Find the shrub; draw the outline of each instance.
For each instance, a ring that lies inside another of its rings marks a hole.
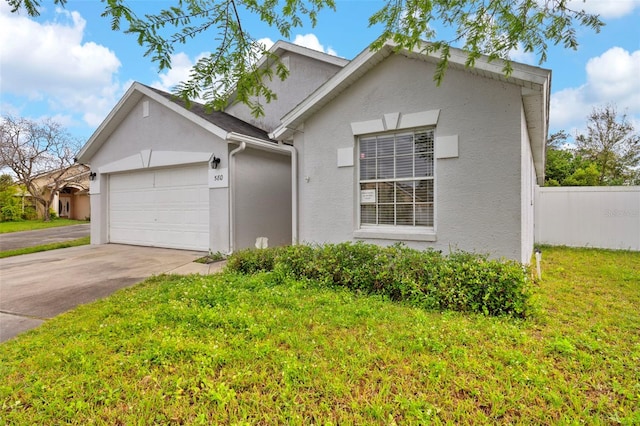
[[[318,282],[324,285],[345,287],[357,292],[383,295],[394,301],[402,301],[428,309],[474,312],[489,315],[508,315],[522,318],[526,315],[530,296],[528,275],[524,267],[517,262],[502,260],[489,260],[487,256],[458,251],[446,256],[435,250],[418,251],[399,245],[384,247],[369,244],[350,242],[320,246],[299,245],[280,248],[241,251],[231,256],[226,267],[230,270],[250,274],[263,271],[273,271],[277,276]]]
[[[25,220],[36,220],[38,217],[37,211],[35,207],[33,206],[25,206],[24,211],[21,217]]]
[[[13,202],[16,200],[11,200],[3,205],[0,209],[0,221],[22,221],[22,211],[21,207],[18,202]]]
[[[11,176],[4,174],[0,176],[0,221],[18,221],[22,219],[22,212],[20,200],[16,195],[17,193],[17,188],[13,183]]]
[[[268,249],[247,249],[238,251],[228,258],[226,268],[230,270],[246,274],[252,274],[265,271],[271,271],[274,269],[275,261],[275,257],[278,251],[278,248],[270,248]]]

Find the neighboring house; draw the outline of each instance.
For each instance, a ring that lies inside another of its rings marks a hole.
[[[278,100],[265,106],[265,121],[257,121],[248,114],[244,121],[226,112],[208,112],[196,102],[189,108],[173,96],[135,82],[78,154],[78,161],[90,165],[97,178],[91,182],[92,227],[91,238],[93,244],[120,243],[219,252],[228,252],[254,246],[257,238],[266,237],[270,246],[288,244],[295,238],[295,230],[292,226],[292,161],[296,160],[294,149],[271,140],[266,131],[252,124],[275,127],[272,117],[286,112],[325,82],[349,61],[280,41],[271,49],[290,68],[290,77],[279,85]],[[242,117],[245,111],[239,106],[235,114]],[[261,66],[271,66],[264,60]]]
[[[58,217],[80,220],[84,220],[90,218],[89,176],[90,172],[89,167],[81,164],[74,164],[61,174],[62,169],[42,173],[34,178],[34,186],[39,189],[41,197],[45,199],[49,199],[53,187],[55,186],[54,179],[61,183],[60,187],[55,193],[50,208],[55,212]],[[28,199],[28,203],[36,208],[37,215],[41,218],[44,217],[44,208],[42,204],[35,201],[31,195],[27,193],[23,195]],[[21,191],[17,196],[23,196]]]
[[[533,248],[533,199],[535,184],[544,178],[545,143],[549,110],[550,70],[514,63],[512,75],[504,77],[501,64],[478,58],[475,68],[464,68],[466,54],[453,48],[448,71],[439,87],[432,81],[438,57],[396,49],[391,42],[375,53],[367,49],[351,61],[324,54],[279,41],[272,49],[290,69],[289,79],[269,82],[279,99],[265,108],[265,116],[256,120],[242,103],[231,105],[225,112],[207,113],[196,103],[190,110],[166,93],[135,83],[80,152],[79,161],[89,164],[98,177],[92,184],[92,243],[117,242],[226,252],[253,245],[257,237],[269,237],[269,244],[365,241],[383,244],[402,242],[416,248],[457,249],[480,251],[528,262]]]

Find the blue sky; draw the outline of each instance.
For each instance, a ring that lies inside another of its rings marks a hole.
[[[132,83],[136,81],[169,91],[171,87],[187,77],[189,69],[199,56],[209,51],[206,39],[200,38],[176,49],[171,70],[160,73],[132,36],[111,31],[109,19],[99,17],[105,4],[94,0],[69,0],[65,9],[57,8],[45,0],[46,8],[38,18],[30,18],[23,14],[11,14],[5,0],[0,0],[0,113],[37,119],[50,117],[61,123],[82,142],[86,141]],[[640,0],[571,0],[572,5],[600,15],[606,24],[599,35],[588,29],[578,29],[579,50],[574,51],[555,46],[550,49],[547,62],[540,65],[553,71],[550,123],[551,132],[564,129],[571,133],[584,128],[586,117],[594,107],[610,103],[615,104],[620,112],[625,112],[640,131]],[[368,46],[379,34],[380,28],[368,28],[368,17],[382,6],[382,2],[370,0],[337,0],[337,12],[325,11],[320,14],[318,25],[294,29],[290,42],[351,59]],[[270,44],[280,38],[277,32],[251,16],[245,16],[242,24],[253,37]],[[134,9],[142,11],[155,4],[171,4],[163,0],[129,0]],[[534,55],[515,52],[512,59],[533,65],[539,65]]]

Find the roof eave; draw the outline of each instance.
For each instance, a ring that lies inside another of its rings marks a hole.
[[[290,52],[294,53],[334,65],[342,67],[346,66],[350,61],[345,58],[343,58],[319,51],[309,48],[280,40],[271,47],[270,51],[280,57],[286,52]],[[257,65],[260,66],[269,58],[263,56]]]
[[[523,93],[523,103],[532,156],[538,185],[543,185],[545,177],[546,147],[549,124],[550,93],[551,83],[551,71],[549,71],[547,81],[543,84],[539,86],[539,91],[532,95]],[[533,96],[532,102],[527,102],[528,96]]]

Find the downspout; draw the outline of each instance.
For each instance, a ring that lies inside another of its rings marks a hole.
[[[233,132],[230,132],[227,136],[227,141],[240,142],[241,146],[230,153],[230,160],[232,155],[243,150],[247,144],[258,149],[277,152],[288,152],[291,156],[292,206],[292,245],[298,244],[298,207],[297,154],[295,147],[278,142],[277,145],[255,138]],[[230,200],[230,215],[232,214],[232,203]],[[232,224],[234,220],[230,217],[230,225]],[[230,182],[230,190],[232,186],[233,179]],[[230,226],[230,235],[232,231]]]
[[[233,150],[229,154],[229,161],[230,165],[229,170],[230,173],[229,178],[229,251],[228,255],[233,254],[235,246],[235,235],[234,228],[235,224],[234,217],[234,195],[235,173],[235,155],[245,150],[246,148],[246,143],[243,141],[241,141],[239,146]]]
[[[297,155],[297,150],[292,145],[286,145],[279,141],[279,145],[285,150],[289,151],[291,155],[291,175],[292,207],[292,245],[298,244],[298,188]]]

